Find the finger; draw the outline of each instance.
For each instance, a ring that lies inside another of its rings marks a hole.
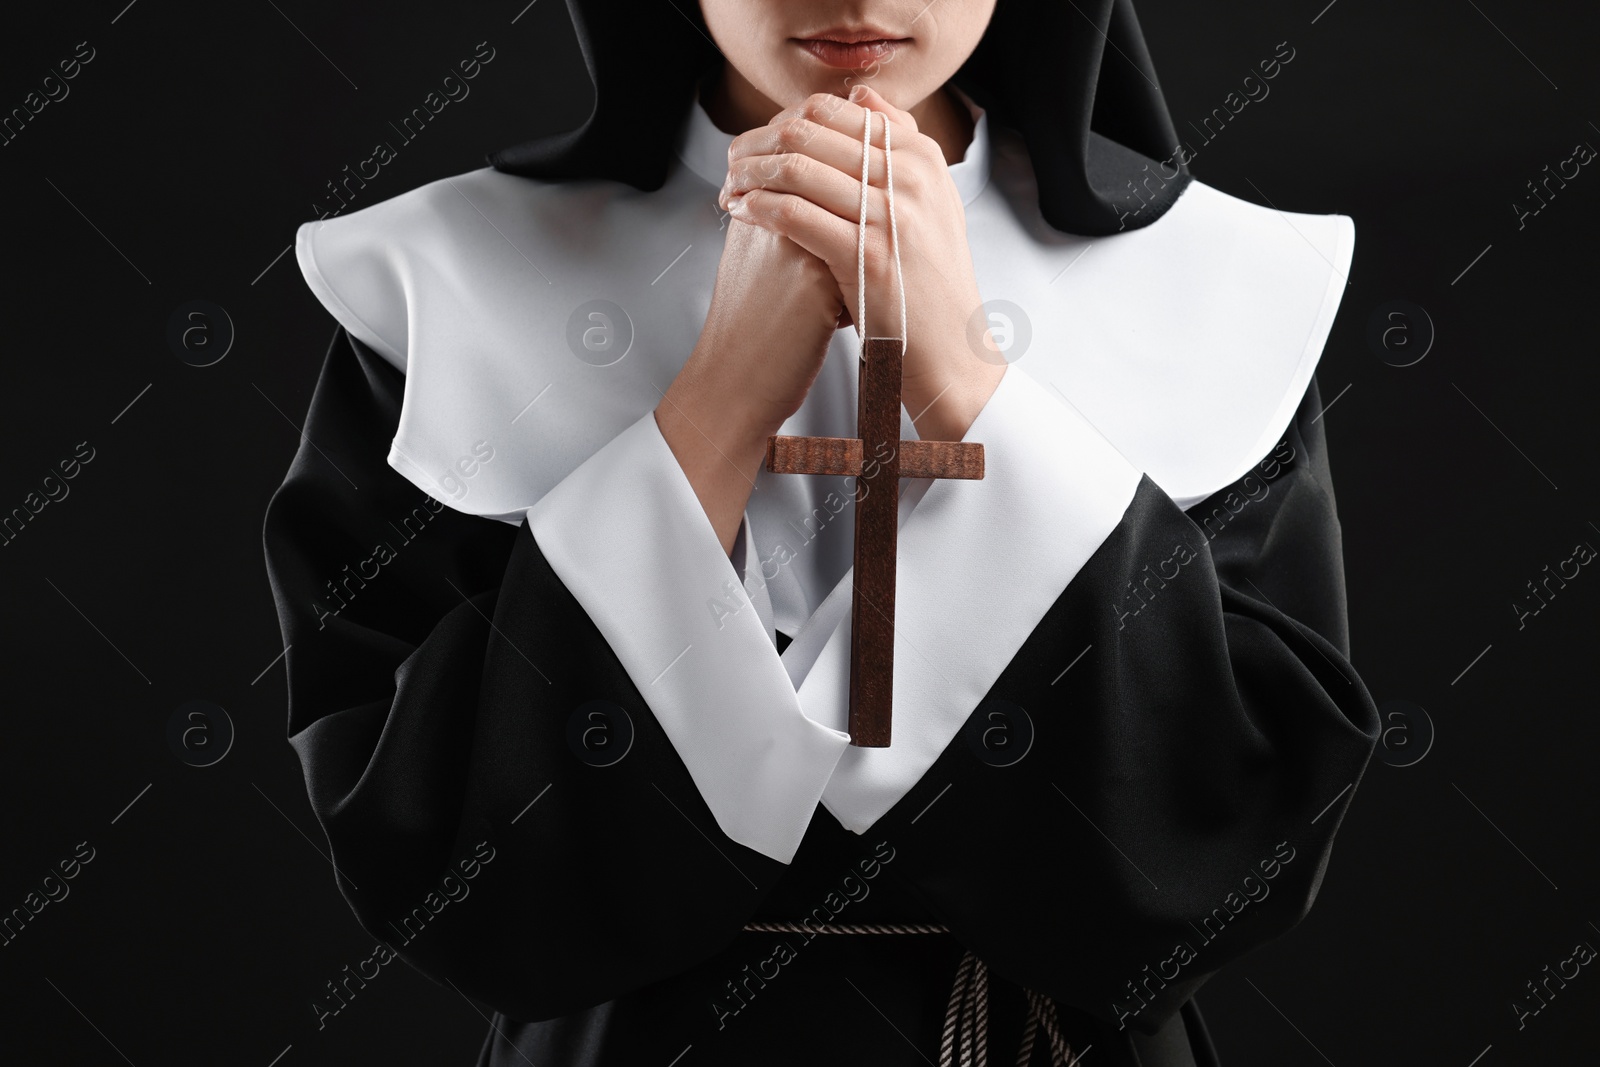
[[[845,98],[846,103],[859,110],[850,110],[832,105],[830,97],[812,98],[795,109],[800,115],[809,117],[813,111],[823,123],[840,132],[850,133],[859,141],[862,136],[867,113],[872,112],[871,144],[881,147],[884,142],[886,122],[893,125],[902,147],[913,145],[923,139],[914,116],[890,103],[877,89],[865,82],[860,82],[853,86]]]
[[[728,150],[728,179],[723,186],[723,194],[732,195],[742,189],[756,189],[777,178],[781,159],[789,155],[803,155],[861,182],[861,125],[852,133],[844,133],[807,118],[791,117],[738,135]],[[882,187],[885,180],[885,160],[882,147],[868,147],[867,162],[871,184]],[[883,121],[879,120],[874,125],[882,142]]]
[[[718,203],[725,209],[733,197],[758,189],[800,195],[842,219],[858,221],[860,217],[862,185],[858,177],[829,165],[804,152],[786,152],[772,155],[745,156],[731,163]],[[868,216],[871,221],[885,219],[886,203],[882,190],[873,188],[868,194]]]
[[[853,138],[859,146],[864,128],[866,109],[844,96],[831,93],[816,93],[774,116],[768,125],[777,125],[790,120],[802,120],[840,132]],[[881,120],[874,125],[872,146],[882,148]]]
[[[944,155],[936,144],[917,130],[917,120],[889,102],[871,86],[859,82],[851,91],[877,110],[871,125],[867,127],[867,107],[831,93],[814,93],[799,104],[780,111],[767,124],[737,135],[728,147],[728,161],[748,155],[772,155],[781,152],[809,152],[815,158],[846,173],[861,174],[861,139],[869,144],[870,172],[878,175],[871,184],[882,184],[885,167],[882,149],[886,123],[894,123],[899,137],[893,147],[909,162],[944,163]]]
[[[729,209],[732,216],[740,221],[756,225],[790,239],[828,265],[837,277],[844,277],[843,268],[848,267],[853,273],[857,248],[857,226],[801,196],[769,189],[754,189],[731,199]]]

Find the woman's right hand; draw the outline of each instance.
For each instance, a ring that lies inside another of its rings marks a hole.
[[[849,320],[831,271],[822,261],[787,238],[731,217],[707,318],[695,348],[654,411],[658,426],[689,480],[726,551],[731,552],[740,521],[765,455],[766,440],[801,406],[821,368],[834,333]]]

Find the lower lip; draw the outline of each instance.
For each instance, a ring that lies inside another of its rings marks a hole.
[[[864,68],[876,62],[883,62],[890,59],[903,40],[885,40],[851,43],[814,39],[798,41],[801,48],[826,65],[834,68],[854,70]]]

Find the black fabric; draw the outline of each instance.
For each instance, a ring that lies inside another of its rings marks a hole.
[[[1131,0],[1000,0],[983,39],[952,81],[989,112],[991,122],[1018,130],[1027,145],[1037,177],[1042,215],[1058,231],[1099,236],[1148,225],[1165,213],[1191,180],[1176,154],[1178,142]],[[651,192],[664,184],[673,156],[673,143],[692,104],[694,85],[725,62],[706,31],[697,0],[567,0],[568,9],[595,93],[595,109],[578,128],[489,152],[487,162],[500,171],[550,180],[608,178]]]
[[[548,565],[529,529],[443,509],[384,463],[404,390],[401,373],[340,329],[324,360],[296,458],[265,514],[264,553],[288,652],[289,733],[336,868],[336,884],[363,927],[420,970],[496,1010],[479,1066],[602,1067],[654,1063],[769,1064],[936,1062],[950,984],[964,947],[990,967],[991,1050],[1014,1060],[1029,988],[1057,1000],[1066,1040],[1107,1066],[1214,1067],[1216,1059],[1192,996],[1212,973],[1303,920],[1378,734],[1377,710],[1348,660],[1339,533],[1313,384],[1282,444],[1242,481],[1185,513],[1145,478],[1121,523],[1059,598],[929,773],[866,835],[847,832],[820,804],[798,853],[787,867],[723,836],[671,743],[590,618]],[[632,747],[611,766],[592,766],[568,740],[575,710],[595,699],[614,703],[633,727]],[[798,921],[809,916],[841,923],[943,923],[951,934],[813,937],[743,932],[749,921]],[[1162,965],[1185,942],[1195,958]]]
[[[1200,1010],[1198,997],[1191,997],[1180,1009],[1186,1025],[1186,1030],[1196,1067],[1220,1067],[1220,1060]]]

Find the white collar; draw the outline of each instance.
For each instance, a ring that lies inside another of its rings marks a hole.
[[[712,121],[705,109],[697,89],[695,99],[675,145],[676,154],[690,170],[714,186],[721,187],[726,177],[728,166],[728,152],[734,135],[723,132]],[[971,204],[987,184],[990,171],[990,146],[986,111],[953,85],[952,90],[968,108],[974,120],[973,136],[962,159],[948,167],[964,204]]]
[[[708,598],[745,602],[734,571],[649,414],[693,348],[711,300],[728,222],[715,204],[729,141],[696,105],[686,123],[684,163],[648,194],[616,181],[542,182],[481,168],[298,230],[295,254],[311,291],[345,328],[405,373],[404,400],[387,462],[419,488],[458,511],[520,524],[526,517],[549,564],[586,610],[667,729],[724,830],[741,843],[788,863],[819,797],[849,830],[864,833],[926,773],[1082,565],[1120,520],[1141,471],[1186,509],[1245,475],[1281,438],[1316,367],[1347,280],[1355,233],[1347,216],[1277,212],[1194,182],[1156,225],[1094,239],[1057,232],[1039,216],[1035,179],[1020,137],[979,123],[966,159],[950,168],[963,193],[973,263],[992,326],[1002,328],[1015,361],[969,435],[984,444],[990,470],[983,481],[919,481],[925,492],[901,498],[896,626],[908,652],[896,654],[894,747],[841,751],[848,698],[849,596],[836,596],[852,559],[827,479],[767,476],[746,511],[758,571],[778,558],[769,601],[803,629],[778,657],[756,606],[718,627]],[[850,330],[838,332],[805,404],[779,432],[811,436],[851,436],[859,366]],[[777,780],[799,822],[750,800]]]

